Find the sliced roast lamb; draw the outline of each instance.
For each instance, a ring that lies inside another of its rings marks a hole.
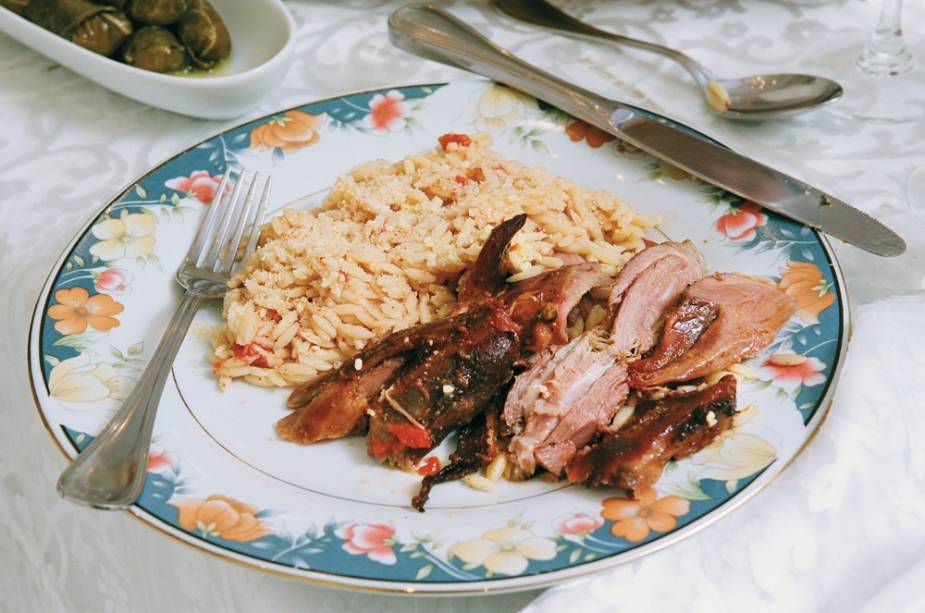
[[[609,367],[571,407],[569,411],[560,419],[553,430],[535,450],[536,461],[550,473],[558,476],[577,451],[589,443],[597,433],[606,429],[613,419],[616,412],[626,399],[629,389],[626,383],[626,368],[621,364],[616,364]]]
[[[628,388],[625,384],[627,372],[621,359],[630,354],[648,350],[656,340],[661,312],[677,300],[689,283],[701,278],[705,271],[704,261],[692,244],[662,243],[645,249],[630,260],[617,276],[609,296],[610,321],[605,321],[601,327],[586,331],[564,346],[539,355],[530,369],[518,376],[508,396],[503,415],[505,420],[518,434],[512,439],[510,450],[520,477],[530,477],[538,464],[557,476],[564,466],[597,432],[608,424],[626,397]]]
[[[690,380],[708,375],[754,355],[771,343],[779,330],[795,311],[795,304],[792,298],[767,281],[739,273],[717,273],[692,284],[687,290],[678,305],[667,315],[665,331],[652,354],[631,364],[629,380],[632,387],[645,387]]]
[[[584,262],[565,266],[543,273],[511,285],[499,294],[498,299],[508,305],[511,319],[524,327],[523,340],[525,351],[539,352],[552,345],[561,345],[568,342],[567,317],[579,303],[584,295],[594,288],[609,285],[612,280],[605,270],[597,264]]]
[[[514,389],[509,393],[504,412],[505,419],[514,419],[523,415],[523,427],[511,441],[510,451],[518,470],[518,476],[527,477],[534,473],[536,465],[535,450],[545,442],[566,415],[587,395],[598,380],[610,369],[616,367],[614,356],[605,349],[601,350],[595,347],[596,336],[589,332],[580,335],[556,351],[544,365],[521,375],[528,375],[533,378],[516,391],[524,390],[524,395],[517,397],[513,396]],[[614,412],[619,405],[612,405],[608,402],[606,410],[612,406]],[[606,402],[607,398],[597,398]]]
[[[656,483],[668,461],[682,459],[704,448],[732,426],[736,403],[736,378],[728,375],[714,385],[694,392],[670,392],[663,397],[645,396],[640,401],[631,420],[617,431],[605,433],[601,440],[592,446],[581,451],[567,466],[566,474],[570,482],[598,486],[610,485],[624,489],[634,495],[638,495]]]
[[[660,322],[663,312],[677,301],[688,285],[702,278],[706,271],[705,260],[688,240],[684,243],[662,243],[644,250],[632,259],[617,277],[609,301],[609,306],[614,313],[612,331],[613,350],[624,355],[641,355],[650,349],[657,341]],[[640,270],[630,280],[624,272],[640,257],[652,263],[642,269],[633,265],[631,270]],[[657,251],[657,258],[649,255],[651,251]]]

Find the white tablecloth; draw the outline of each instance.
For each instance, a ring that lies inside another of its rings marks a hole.
[[[601,92],[667,112],[752,155],[834,192],[901,230],[911,245],[906,256],[886,261],[837,243],[858,323],[851,376],[820,435],[789,471],[735,514],[677,545],[634,564],[546,592],[529,609],[734,611],[747,610],[856,610],[865,602],[912,602],[876,592],[891,581],[921,595],[925,570],[911,564],[925,556],[925,420],[915,406],[925,391],[925,298],[920,291],[925,281],[925,224],[907,212],[911,200],[925,211],[925,190],[906,189],[913,169],[925,166],[925,121],[893,125],[852,121],[833,107],[800,118],[751,126],[723,122],[708,113],[682,70],[665,60],[577,43],[510,23],[488,6],[454,3],[449,8],[527,58]],[[94,85],[0,35],[0,327],[0,611],[300,610],[305,611],[507,611],[527,606],[540,592],[461,599],[405,599],[317,588],[241,568],[169,540],[125,515],[81,509],[56,498],[53,484],[65,462],[40,423],[27,383],[25,349],[30,313],[47,271],[75,231],[112,194],[157,161],[232,123],[198,121],[149,108]],[[723,74],[796,70],[805,65],[807,49],[821,39],[870,30],[880,3],[855,0],[752,2],[719,0],[635,0],[598,4],[563,2],[564,7],[605,27],[683,48]],[[253,116],[317,98],[375,87],[458,78],[462,73],[400,53],[388,43],[384,18],[399,2],[287,2],[299,25],[298,57],[288,77]],[[925,33],[925,5],[907,1],[907,31]]]

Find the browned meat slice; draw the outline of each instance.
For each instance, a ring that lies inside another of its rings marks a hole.
[[[618,431],[605,434],[601,441],[581,451],[566,468],[567,478],[574,483],[585,483],[592,486],[608,485],[622,488],[636,495],[650,487],[658,480],[668,460],[681,459],[701,450],[732,425],[736,402],[736,381],[734,376],[728,375],[712,386],[693,392],[672,392],[660,400],[645,399],[640,402],[631,421]]]
[[[682,243],[666,242],[653,245],[645,248],[628,261],[618,274],[611,289],[608,301],[610,305],[618,305],[626,291],[636,280],[642,272],[660,260],[667,257],[681,258],[686,261],[689,267],[702,270],[701,277],[707,268],[702,256],[690,240]]]
[[[277,431],[283,438],[302,443],[310,443],[325,440],[341,438],[356,434],[362,434],[366,429],[367,413],[370,397],[374,396],[388,380],[390,380],[403,363],[401,358],[392,358],[370,369],[361,377],[343,377],[323,386],[310,404],[281,419],[277,424]]]
[[[471,421],[513,376],[513,365],[520,355],[519,336],[499,307],[486,306],[466,314],[468,318],[414,363],[407,366],[374,402],[370,414],[367,442],[370,455],[380,461],[407,469],[413,468],[421,458],[453,430]]]
[[[702,277],[705,271],[703,259],[690,242],[682,244],[665,243],[647,248],[630,260],[618,277],[610,294],[613,322],[605,325],[613,330],[608,341],[602,329],[588,331],[568,345],[551,353],[542,354],[530,370],[518,376],[504,409],[504,420],[518,431],[510,447],[519,473],[523,477],[533,473],[536,460],[553,474],[560,474],[565,463],[603,427],[607,425],[627,393],[625,368],[614,363],[622,356],[649,349],[655,341],[661,315],[665,308],[674,303],[690,283]]]
[[[705,328],[689,349],[670,361],[659,350],[648,359],[639,360],[631,365],[629,381],[632,387],[646,387],[676,381],[685,381],[705,376],[754,355],[771,343],[779,330],[795,311],[795,304],[792,298],[770,283],[760,279],[739,273],[717,273],[692,284],[685,293],[681,303],[670,316],[674,324],[667,330],[672,337],[658,349],[675,354],[686,344],[709,318],[709,309],[704,303],[713,304],[716,309],[715,320]],[[676,335],[677,322],[686,322],[689,327],[689,334]],[[695,313],[686,315],[681,312],[686,309]]]
[[[615,285],[626,283],[626,275],[622,273],[640,258],[652,260],[645,255],[650,251],[657,250],[661,255],[635,276],[623,292],[616,296],[612,289],[610,300],[619,300],[610,304],[614,314],[612,333],[613,351],[623,355],[639,355],[645,353],[655,344],[662,315],[666,308],[674,304],[690,284],[702,278],[706,271],[704,261],[690,244],[663,243],[646,249],[635,256],[621,272]]]
[[[569,341],[566,329],[568,316],[584,295],[593,288],[611,283],[610,277],[598,264],[582,263],[562,267],[513,284],[499,295],[499,299],[508,305],[512,320],[523,326],[523,341],[525,349],[540,351],[551,344],[560,345]]]
[[[715,320],[719,311],[714,303],[687,297],[666,315],[662,334],[658,344],[650,355],[644,359],[636,361],[633,366],[634,372],[639,374],[652,372],[662,368],[691,349],[704,332]]]
[[[494,228],[483,246],[473,266],[465,273],[460,281],[457,305],[458,310],[469,304],[482,301],[486,298],[492,296],[503,287],[505,278],[501,264],[504,253],[515,234],[523,227],[527,218],[527,214],[520,214],[505,221]]]
[[[558,362],[565,354],[550,347],[538,353],[533,354],[527,361],[528,369],[517,375],[506,397],[502,413],[502,419],[510,431],[516,434],[523,430],[524,417],[523,413],[526,407],[531,407],[539,397],[542,384]]]
[[[357,355],[355,359],[342,366],[296,388],[289,397],[288,406],[297,410],[277,422],[277,430],[282,438],[304,444],[362,433],[366,425],[366,415],[371,398],[378,395],[382,387],[394,377],[410,355],[445,339],[450,332],[466,316],[458,316],[420,325],[394,333]]]
[[[424,477],[419,492],[412,500],[412,506],[422,513],[433,485],[460,479],[485,467],[494,459],[498,452],[499,420],[496,406],[493,410],[487,410],[477,416],[468,424],[459,430],[456,449],[449,457],[450,462],[436,474]]]
[[[523,428],[511,441],[510,449],[514,462],[521,476],[531,476],[535,469],[535,451],[553,432],[561,420],[589,391],[594,385],[615,364],[613,354],[594,345],[601,340],[593,333],[584,333],[556,351],[552,358],[534,373],[536,377],[525,386],[520,386],[527,392],[517,398],[509,395],[504,411],[505,418],[523,415]]]
[[[573,458],[577,450],[583,448],[599,432],[605,430],[612,420],[616,412],[626,398],[629,390],[626,381],[626,368],[621,364],[615,364],[606,370],[600,378],[595,381],[583,396],[573,403],[571,408],[535,452],[538,463],[551,473],[558,476],[567,463]]]

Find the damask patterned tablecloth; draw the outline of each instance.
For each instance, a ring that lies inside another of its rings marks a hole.
[[[411,599],[318,588],[245,569],[175,543],[123,514],[100,513],[76,507],[57,498],[53,483],[66,462],[41,425],[28,388],[25,353],[29,317],[46,273],[74,233],[115,191],[158,161],[234,122],[205,122],[146,107],[88,82],[5,37],[0,37],[0,308],[0,402],[4,417],[0,433],[0,611],[306,610],[311,611],[407,611],[602,610],[640,611],[855,610],[910,567],[925,554],[925,420],[915,406],[925,390],[925,193],[909,177],[925,164],[925,121],[896,124],[855,121],[841,113],[837,105],[798,118],[759,125],[729,124],[709,114],[682,69],[661,58],[612,50],[549,35],[507,21],[485,3],[447,3],[448,8],[525,57],[596,90],[670,114],[755,157],[830,190],[900,230],[911,245],[906,256],[882,260],[835,242],[856,312],[855,347],[850,351],[848,373],[828,422],[803,455],[777,481],[735,513],[685,541],[642,560],[550,591],[450,599]],[[563,7],[604,27],[685,49],[724,75],[801,69],[816,41],[866,32],[874,25],[879,3],[856,0],[755,2],[716,0],[638,0],[607,3],[562,2]],[[286,79],[253,116],[314,99],[370,88],[462,78],[464,73],[406,55],[389,44],[384,20],[399,2],[287,2],[298,23],[297,59]],[[925,4],[907,1],[906,24],[912,35],[925,33]],[[916,203],[924,215],[909,213]]]

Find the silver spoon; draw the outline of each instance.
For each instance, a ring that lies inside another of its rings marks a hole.
[[[710,109],[721,116],[732,119],[755,121],[808,111],[814,107],[838,99],[844,92],[838,82],[822,77],[803,74],[776,74],[756,75],[734,79],[719,78],[692,58],[674,49],[604,31],[572,17],[545,0],[495,0],[496,5],[509,16],[521,21],[584,38],[609,41],[660,54],[676,61],[689,72],[700,87]]]

